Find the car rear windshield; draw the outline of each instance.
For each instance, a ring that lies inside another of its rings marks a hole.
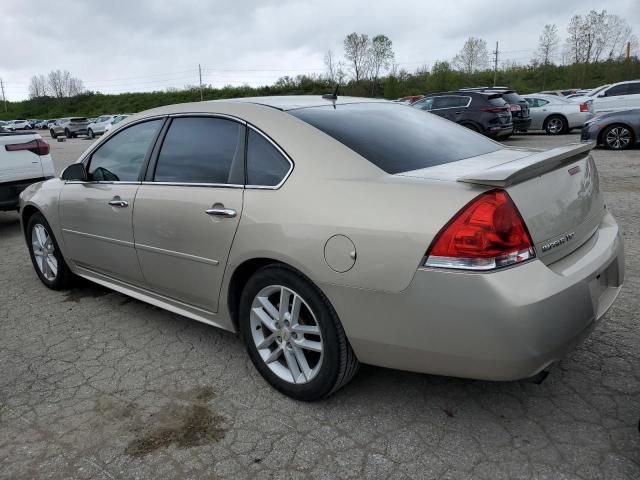
[[[83,117],[77,117],[75,118],[71,118],[70,121],[73,122],[87,122],[87,118]]]
[[[436,166],[503,149],[501,145],[435,115],[407,105],[380,102],[322,106],[290,110],[289,113],[313,126],[342,143],[386,172],[392,174]]]
[[[512,103],[516,103],[523,102],[525,101],[523,97],[522,97],[518,94],[514,92],[510,93],[506,93],[502,94],[502,96],[507,102]]]

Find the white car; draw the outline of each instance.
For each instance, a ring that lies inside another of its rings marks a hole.
[[[95,138],[96,135],[100,135],[105,133],[107,126],[118,116],[114,115],[102,115],[96,119],[88,125],[88,136],[91,138]]]
[[[591,100],[578,102],[555,95],[538,94],[524,95],[524,97],[530,107],[531,126],[529,128],[533,130],[544,130],[551,135],[555,135],[569,132],[572,128],[581,128],[585,122],[594,116],[593,109],[593,102]]]
[[[115,116],[115,117],[112,121],[105,126],[105,133],[111,129],[115,125],[130,116],[130,114],[122,114]]]
[[[32,128],[30,124],[27,120],[14,120],[3,126],[5,127],[4,128],[11,131],[22,130],[29,130]]]
[[[54,169],[49,146],[38,133],[9,132],[0,127],[0,211],[15,210],[19,207],[19,195],[25,188],[34,183],[49,179],[54,177]]]
[[[593,100],[594,113],[601,113],[625,110],[636,108],[640,108],[640,80],[634,80],[616,83],[594,89],[585,96],[571,98],[571,100],[580,102],[589,100]]]

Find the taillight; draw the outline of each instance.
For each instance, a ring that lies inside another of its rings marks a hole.
[[[580,112],[589,112],[589,107],[587,103],[581,103],[580,106]]]
[[[515,205],[507,193],[502,190],[493,190],[479,195],[455,215],[453,219],[438,233],[427,252],[424,266],[444,268],[474,270],[490,270],[523,262],[535,257],[533,243],[522,218]]]
[[[499,113],[503,112],[507,110],[507,107],[484,107],[480,108],[480,111],[492,113]]]
[[[513,111],[521,111],[521,106],[516,104],[510,104],[510,110]]]
[[[40,156],[49,154],[50,150],[49,144],[40,139],[36,139],[29,142],[22,143],[16,144],[9,144],[5,145],[6,151],[29,151],[36,154]]]

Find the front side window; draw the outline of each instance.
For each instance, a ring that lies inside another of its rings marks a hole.
[[[277,148],[261,135],[252,130],[249,130],[247,148],[247,184],[254,186],[276,186],[285,178],[291,166],[288,160],[279,152]]]
[[[426,99],[416,102],[413,106],[422,110],[424,110],[428,111],[432,109],[433,101],[434,103],[434,98],[426,98]]]
[[[624,95],[627,94],[627,90],[628,86],[627,84],[621,84],[623,85],[618,85],[613,87],[606,91],[606,95],[607,97]]]
[[[164,141],[158,158],[153,181],[175,183],[236,184],[244,184],[244,164],[245,130],[243,125],[228,119],[209,117],[185,117],[173,119]]]
[[[162,118],[134,125],[120,132],[100,146],[92,155],[88,167],[88,180],[93,181],[137,181],[145,158],[162,123]]]
[[[435,97],[433,105],[433,109],[439,109],[460,107],[466,105],[468,102],[468,97],[448,96],[441,97]]]

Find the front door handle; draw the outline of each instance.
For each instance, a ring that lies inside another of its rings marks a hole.
[[[236,210],[222,207],[214,207],[206,210],[205,211],[208,215],[229,218],[234,218],[237,214]]]
[[[109,205],[115,207],[124,208],[128,206],[128,202],[123,200],[117,200],[115,199],[108,202]]]

